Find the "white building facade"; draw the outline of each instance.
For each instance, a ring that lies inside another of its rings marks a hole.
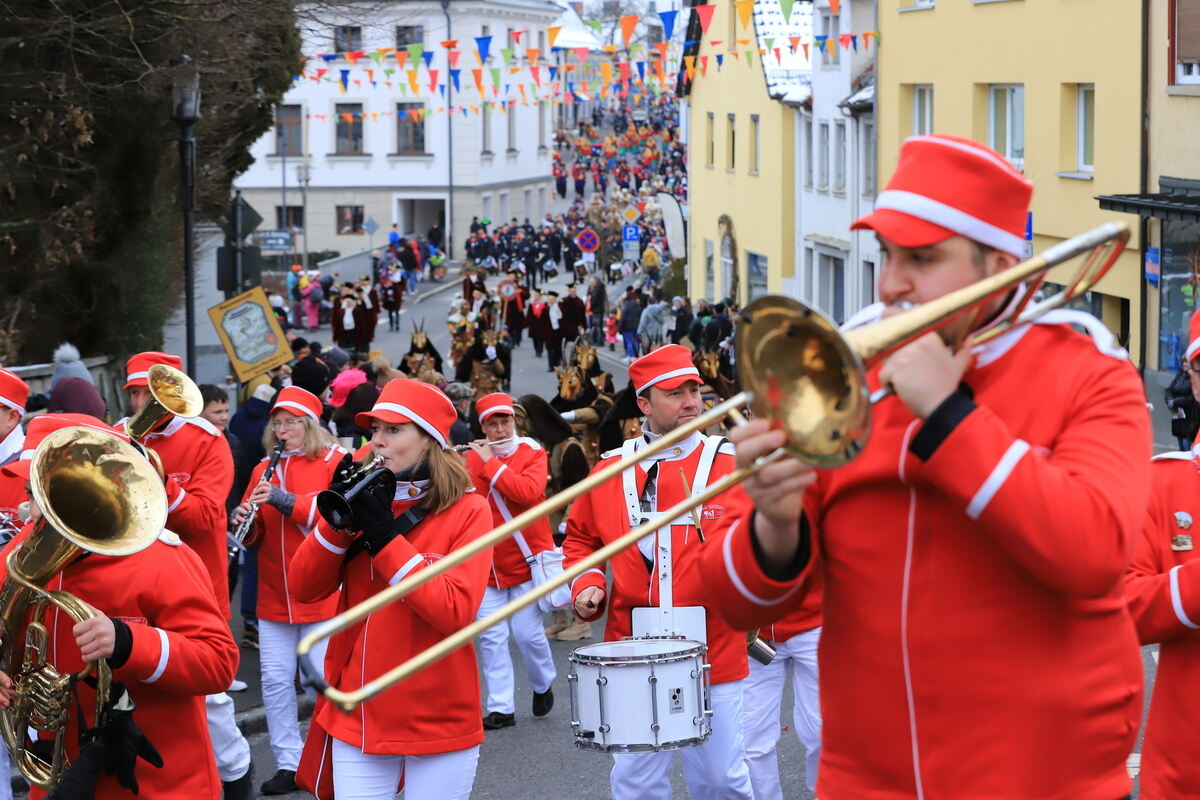
[[[545,31],[563,11],[547,0],[450,0],[446,2],[407,2],[363,2],[338,8],[322,5],[300,27],[306,68],[276,108],[276,126],[252,147],[254,163],[234,184],[265,219],[261,228],[293,230],[295,252],[335,251],[345,254],[382,246],[393,223],[402,235],[423,235],[437,222],[454,257],[459,257],[473,216],[506,223],[511,217],[539,219],[551,209],[553,126],[549,66],[553,62]],[[487,63],[478,63],[476,37],[492,37]],[[411,45],[422,45],[426,56],[409,59]],[[529,85],[532,66],[545,90]],[[536,65],[530,61],[528,48],[540,50]],[[371,236],[369,219],[380,228]]]
[[[827,0],[815,0],[813,7],[814,37],[828,36],[826,48],[812,53],[811,96],[798,98],[796,128],[797,257],[800,262],[793,278],[786,282],[785,291],[812,304],[839,323],[875,300],[880,253],[873,231],[850,231],[851,222],[872,210],[877,187],[876,134],[873,109],[875,46],[862,32],[876,30],[874,0],[842,0],[836,15]],[[848,34],[853,37],[849,48],[842,46],[842,36]]]

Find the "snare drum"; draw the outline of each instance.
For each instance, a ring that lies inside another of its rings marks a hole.
[[[590,644],[575,649],[570,655],[569,687],[575,743],[581,749],[617,753],[657,752],[696,746],[704,743],[710,734],[709,664],[705,663],[706,646],[693,640],[666,638],[629,638],[618,641]]]

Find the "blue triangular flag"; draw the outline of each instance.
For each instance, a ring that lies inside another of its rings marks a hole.
[[[455,91],[460,91],[460,77],[461,69],[450,69],[450,74]]]
[[[476,37],[475,39],[479,56],[481,62],[486,63],[489,56],[491,42],[493,37],[489,35],[487,36]]]
[[[430,51],[426,51],[422,53],[422,57],[425,62],[427,69],[431,67],[431,63],[433,59],[434,53]]]
[[[677,10],[658,12],[664,31],[664,39],[668,40],[672,37],[674,26],[678,12]]]

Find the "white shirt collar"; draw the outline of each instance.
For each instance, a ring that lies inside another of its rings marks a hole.
[[[425,497],[428,493],[428,488],[432,481],[426,478],[425,480],[407,481],[397,481],[394,500],[398,502],[416,501]]]
[[[644,470],[657,461],[670,461],[688,458],[698,447],[702,446],[707,436],[697,431],[682,441],[673,446],[648,457],[638,463]],[[643,435],[636,440],[635,449],[640,450],[663,436],[644,429]]]
[[[0,463],[4,463],[15,456],[18,456],[22,450],[26,434],[19,423],[13,429],[0,443]]]

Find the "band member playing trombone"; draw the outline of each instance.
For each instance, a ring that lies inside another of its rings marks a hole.
[[[693,798],[749,798],[753,796],[744,753],[742,681],[748,675],[746,635],[726,624],[717,612],[706,608],[699,564],[701,534],[712,535],[722,526],[725,509],[740,491],[736,487],[686,517],[664,522],[663,528],[611,559],[612,587],[607,591],[604,573],[597,568],[583,574],[572,585],[576,615],[588,622],[608,611],[605,639],[611,641],[630,635],[665,633],[654,622],[661,593],[670,592],[674,633],[707,643],[711,673],[712,733],[707,743],[680,751],[688,788]],[[568,515],[564,555],[568,567],[671,506],[734,470],[733,448],[723,439],[695,433],[678,445],[651,457],[575,501]],[[630,363],[629,371],[640,411],[645,415],[644,436],[625,441],[621,450],[608,452],[596,468],[619,456],[631,456],[652,440],[695,418],[702,411],[701,378],[686,347],[670,344]],[[615,754],[610,782],[614,799],[671,797],[670,781],[673,751]]]
[[[72,682],[74,696],[64,742],[72,765],[57,784],[61,797],[93,797],[86,791],[94,787],[96,800],[127,800],[132,797],[210,800],[223,792],[206,729],[204,695],[224,691],[235,674],[240,654],[212,592],[210,578],[198,556],[173,533],[165,529],[148,547],[125,557],[80,554],[47,581],[45,589],[67,592],[93,607],[96,617],[78,624],[52,606],[40,619],[48,630],[47,661],[61,673],[80,672],[86,661],[106,660],[113,673],[113,701],[123,695],[122,684],[136,707],[132,711],[113,709],[103,735],[81,749],[82,731],[95,725],[96,693],[86,681]],[[32,459],[37,447],[46,437],[65,428],[92,429],[126,438],[96,418],[81,414],[46,414],[32,419],[21,457],[4,465],[0,471],[29,485]],[[30,522],[0,554],[0,581],[6,576],[5,560],[15,546],[26,543],[44,512],[30,496]],[[51,500],[69,505],[87,494],[82,492],[52,493]],[[96,511],[90,507],[83,515],[55,507],[60,517],[83,519]],[[12,696],[7,675],[0,680],[5,707]],[[35,787],[29,796],[40,799],[46,793]],[[86,536],[95,530],[78,530]]]
[[[1143,668],[1120,583],[1146,507],[1150,437],[1142,385],[1134,368],[1101,323],[1080,311],[1052,311],[979,346],[946,347],[999,320],[1010,296],[996,294],[977,318],[968,313],[900,348],[869,374],[870,389],[890,385],[895,394],[876,405],[870,437],[857,459],[838,469],[818,471],[792,458],[767,466],[744,483],[753,507],[740,510],[724,537],[707,542],[701,565],[708,593],[731,624],[749,627],[783,617],[798,603],[811,572],[818,569],[825,582],[820,660],[823,731],[817,794],[824,800],[855,798],[1023,797],[1117,800],[1131,791],[1125,761],[1136,736]],[[885,307],[925,303],[1014,266],[1020,259],[1032,185],[998,153],[968,139],[930,134],[905,141],[896,171],[872,212],[853,226],[876,231],[885,254],[877,288]],[[732,432],[739,464],[747,464],[783,445],[788,433],[764,418]]]
[[[1158,643],[1159,653],[1152,700],[1144,734],[1139,782],[1140,797],[1146,800],[1164,800],[1195,795],[1200,785],[1200,765],[1197,761],[1197,741],[1194,735],[1198,709],[1192,685],[1200,659],[1200,591],[1200,563],[1195,538],[1200,532],[1195,526],[1200,516],[1200,446],[1188,452],[1165,452],[1153,458],[1150,507],[1126,580],[1126,594],[1142,644]],[[1200,310],[1191,316],[1186,366],[1193,394],[1200,395]]]
[[[210,575],[217,604],[226,620],[230,619],[226,509],[225,502],[233,483],[233,464],[232,453],[220,430],[202,417],[186,418],[175,416],[144,437],[143,445],[157,453],[165,474],[169,513],[167,527],[178,535],[200,558]],[[211,695],[207,700],[211,736],[219,773],[226,784],[226,796],[240,796],[251,791],[253,778],[250,747],[235,721],[233,700],[222,690]],[[127,362],[127,379],[124,387],[128,394],[131,412],[135,414],[149,401],[148,370],[158,363],[182,370],[182,360],[177,356],[163,352],[149,351],[134,355]]]
[[[272,795],[296,791],[295,776],[302,750],[294,684],[297,672],[296,648],[300,638],[315,623],[333,617],[337,603],[336,592],[316,603],[299,602],[286,579],[286,569],[295,552],[317,522],[316,494],[328,487],[345,453],[320,423],[322,400],[302,388],[285,386],[276,398],[264,436],[264,448],[271,453],[279,443],[283,448],[270,481],[262,480],[270,458],[265,458],[253,471],[244,501],[234,511],[233,522],[240,525],[250,514],[252,503],[258,508],[250,541],[258,544],[259,581],[257,615],[260,622],[260,663],[263,697],[272,749],[278,767],[275,775],[263,784],[263,794]],[[323,663],[323,644],[314,655],[317,664]]]
[[[508,394],[491,393],[477,401],[476,409],[486,440],[472,443],[465,462],[477,492],[489,501],[494,526],[498,527],[545,499],[548,476],[546,452],[534,439],[516,436],[513,400]],[[556,673],[537,603],[515,614],[509,621],[496,624],[479,637],[482,670],[488,686],[484,729],[492,730],[515,725],[514,676],[508,643],[509,625],[526,665],[533,693],[532,713],[539,718],[549,713],[555,700],[551,689]],[[543,517],[493,549],[493,561],[479,616],[484,617],[534,587],[531,564],[543,553],[555,550],[547,518]]]
[[[371,448],[381,467],[354,496],[351,529],[336,529],[323,520],[298,548],[288,570],[288,582],[299,601],[316,603],[341,590],[338,606],[341,611],[375,594],[492,529],[488,502],[474,491],[461,457],[448,449],[450,427],[458,416],[451,402],[435,385],[399,378],[386,384],[373,409],[356,417],[358,427],[372,429]],[[297,778],[301,785],[324,799],[332,789],[339,800],[392,800],[403,775],[405,796],[413,800],[466,800],[472,787],[483,734],[478,673],[473,646],[464,647],[347,715],[319,699]],[[484,552],[330,639],[325,659],[325,676],[330,684],[344,690],[354,690],[475,620],[486,587],[491,551]],[[334,489],[349,490],[344,482],[335,482]]]

